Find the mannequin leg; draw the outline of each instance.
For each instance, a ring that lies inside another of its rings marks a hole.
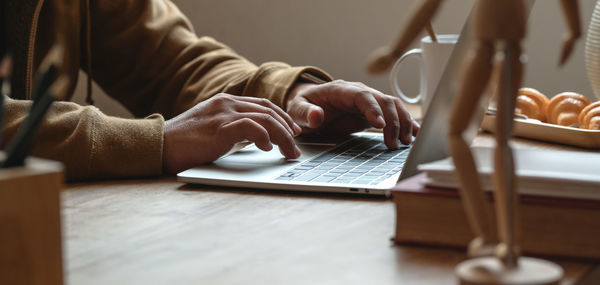
[[[461,199],[466,210],[470,225],[476,237],[469,246],[469,255],[492,255],[497,238],[492,212],[488,204],[488,200],[480,185],[474,160],[468,143],[464,141],[462,135],[468,126],[477,108],[481,95],[485,90],[492,73],[493,66],[494,46],[493,42],[485,41],[479,41],[471,50],[468,56],[457,98],[453,105],[450,117],[449,140],[449,152],[454,161],[460,185]]]
[[[507,43],[504,53],[505,55],[500,76],[498,99],[498,108],[496,126],[496,147],[494,155],[494,166],[495,172],[493,178],[495,193],[496,211],[500,239],[502,243],[498,246],[497,254],[507,267],[511,268],[516,266],[516,261],[519,255],[518,242],[517,193],[513,155],[509,143],[512,133],[514,110],[518,90],[521,85],[523,69],[523,65],[520,59],[521,49],[518,43]]]

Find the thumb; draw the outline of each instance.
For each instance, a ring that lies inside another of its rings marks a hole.
[[[296,123],[302,127],[312,128],[310,129],[319,128],[323,124],[324,118],[324,110],[319,106],[311,103],[306,100],[303,100],[297,97],[293,104],[288,108],[288,113]]]

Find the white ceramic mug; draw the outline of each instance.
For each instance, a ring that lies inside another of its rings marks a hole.
[[[420,48],[412,49],[401,56],[395,63],[390,74],[390,82],[392,91],[395,96],[399,97],[404,101],[411,104],[415,104],[420,103],[422,107],[422,112],[424,115],[428,107],[451,54],[459,36],[455,34],[448,34],[446,35],[437,35],[437,42],[433,42],[429,36],[422,38],[420,44]],[[408,97],[401,89],[398,81],[400,68],[405,59],[410,57],[415,57],[419,60],[420,76],[420,84],[419,93],[414,97]]]

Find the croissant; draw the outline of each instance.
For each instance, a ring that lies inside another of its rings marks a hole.
[[[520,88],[516,101],[515,113],[522,114],[530,118],[539,120],[543,122],[546,121],[546,110],[549,100],[546,96],[537,90],[532,88]]]
[[[547,119],[549,123],[565,126],[570,126],[579,123],[578,118],[580,111],[591,103],[589,99],[583,95],[572,92],[563,92],[553,97],[549,102],[546,111]]]
[[[591,104],[585,107],[579,114],[578,119],[580,124],[580,128],[587,129],[596,130],[600,130],[600,101]]]

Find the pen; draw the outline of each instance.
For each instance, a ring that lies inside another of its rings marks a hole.
[[[22,166],[26,157],[27,157],[31,150],[33,143],[33,138],[38,128],[40,123],[54,99],[51,93],[50,86],[54,76],[56,73],[56,67],[50,65],[48,69],[40,74],[36,79],[35,84],[33,98],[35,98],[28,115],[24,122],[21,126],[12,140],[6,151],[6,158],[0,167],[5,168],[5,167]]]
[[[10,55],[5,55],[0,63],[0,146],[2,139],[3,119],[4,115],[4,96],[10,97],[10,79],[12,68],[12,61]]]
[[[3,122],[4,112],[4,96],[6,96],[2,93],[1,95],[0,93],[0,145],[1,147],[2,137]],[[0,78],[2,81],[3,82],[4,82],[4,78]],[[1,84],[4,85],[4,83]]]
[[[43,72],[40,76],[36,76],[33,89],[31,94],[31,98],[34,105],[30,108],[33,108],[39,101],[37,97],[43,95],[44,93],[53,83],[57,73],[57,67],[53,64],[48,66],[45,72]]]
[[[11,142],[7,149],[6,159],[1,166],[3,168],[7,167],[20,166],[24,165],[24,159],[28,156],[33,144],[33,138],[39,126],[40,122],[44,116],[53,100],[53,98],[49,91],[46,91],[41,97],[36,105],[36,108],[32,108],[26,120],[19,129],[15,137]]]

